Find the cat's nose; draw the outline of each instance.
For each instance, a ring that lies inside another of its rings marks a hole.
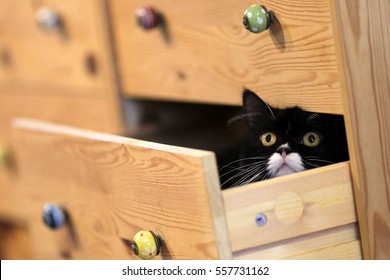
[[[285,154],[286,155],[292,152],[291,148],[287,145],[289,144],[285,144],[280,146],[279,146],[277,150],[276,151],[281,154]]]

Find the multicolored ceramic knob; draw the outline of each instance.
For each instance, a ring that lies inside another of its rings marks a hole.
[[[135,255],[142,259],[147,260],[151,259],[158,255],[159,255],[161,246],[162,246],[162,240],[160,236],[154,234],[153,231],[144,230],[140,230],[134,237],[132,243],[132,249]]]
[[[48,203],[43,206],[43,220],[45,224],[48,228],[53,229],[58,229],[60,228],[66,223],[67,217],[65,210],[60,206],[57,204]]]
[[[146,30],[149,30],[159,25],[159,14],[157,13],[155,9],[149,6],[144,6],[146,7],[141,7],[136,9],[135,16],[136,14],[136,19],[139,25]]]
[[[267,10],[264,5],[253,4],[245,10],[243,18],[243,24],[245,28],[251,32],[256,33],[260,33],[268,29],[271,23],[272,19],[272,13]]]
[[[52,10],[48,8],[45,7],[38,9],[35,15],[36,19],[37,22],[41,29],[45,31],[52,31],[56,29],[60,29],[61,25],[61,19],[58,13],[53,10]]]

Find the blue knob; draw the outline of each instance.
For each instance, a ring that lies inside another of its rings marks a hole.
[[[48,203],[43,206],[43,220],[46,225],[51,229],[57,229],[63,226],[66,222],[66,214],[64,209],[60,206],[56,204],[55,204]]]

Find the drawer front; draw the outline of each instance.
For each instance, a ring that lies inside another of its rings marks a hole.
[[[245,188],[240,188],[224,191],[223,195],[232,248],[235,258],[328,258],[343,259],[347,258],[358,259],[362,257],[356,223],[357,219],[355,210],[349,166],[347,162],[336,164],[262,182],[253,184]]]
[[[10,83],[17,86],[21,83],[27,84],[36,83],[59,84],[63,86],[70,86],[85,87],[96,89],[104,85],[104,75],[106,60],[104,52],[107,51],[105,40],[107,39],[102,2],[90,0],[84,1],[47,0],[37,1],[30,0],[24,1],[1,0],[0,21],[1,32],[0,37],[0,75]],[[37,23],[37,16],[40,11],[50,11],[59,17],[59,27],[48,30]],[[93,94],[92,90],[85,93]]]
[[[38,258],[112,259],[125,259],[134,257],[126,244],[141,229],[151,230],[162,237],[164,242],[159,259],[200,259],[231,258],[215,160],[213,153],[163,145],[126,138],[27,120],[16,120],[13,126],[13,133],[23,190],[31,202],[30,219]],[[68,212],[70,223],[57,231],[47,229],[42,222],[42,208],[45,203],[55,203],[61,205]]]
[[[291,0],[265,1],[261,3],[274,12],[278,21],[271,24],[271,28],[260,34],[249,33],[242,25],[243,12],[254,1],[161,0],[149,1],[137,0],[131,1],[120,0],[109,2],[114,31],[115,44],[123,89],[126,95],[139,97],[240,105],[243,86],[252,89],[273,105],[301,105],[309,110],[334,113],[342,113],[339,80],[329,5],[327,0],[314,1],[310,0],[299,1]],[[149,4],[164,18],[164,23],[151,30],[145,30],[137,24],[134,14],[137,8]]]
[[[25,216],[25,207],[20,207],[25,204],[20,188],[17,185],[17,178],[18,174],[17,170],[18,164],[14,156],[14,147],[11,135],[11,123],[12,119],[21,116],[63,123],[70,125],[77,125],[84,128],[93,129],[100,131],[116,131],[120,129],[119,118],[114,109],[107,99],[91,98],[75,98],[69,95],[55,94],[49,96],[44,94],[39,90],[29,90],[28,94],[17,91],[13,91],[1,92],[0,97],[0,201],[0,217],[7,219],[12,219],[13,217],[22,218]],[[72,108],[71,113],[68,108]]]

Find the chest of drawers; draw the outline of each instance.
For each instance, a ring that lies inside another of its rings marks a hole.
[[[31,68],[32,62],[45,56],[40,47],[34,46],[20,63],[12,58],[19,48],[20,34],[14,30],[2,37],[1,104],[1,129],[6,145],[12,147],[15,168],[3,167],[0,172],[2,201],[0,208],[2,220],[17,218],[31,245],[31,258],[46,259],[119,259],[136,258],[130,251],[129,240],[141,229],[152,230],[164,239],[159,259],[274,259],[332,259],[389,258],[390,246],[388,181],[389,176],[388,147],[389,122],[386,117],[390,84],[386,69],[389,65],[387,1],[378,1],[374,4],[367,1],[263,1],[263,5],[273,12],[275,17],[268,31],[258,34],[249,33],[242,25],[242,14],[252,1],[173,1],[157,0],[146,3],[138,1],[109,1],[63,4],[49,3],[64,15],[77,15],[82,4],[91,12],[85,22],[68,23],[68,31],[75,36],[71,44],[61,43],[59,34],[49,37],[36,30],[25,41],[40,45],[54,44],[46,53],[59,56],[59,61],[44,61],[38,72]],[[345,117],[351,161],[254,184],[246,187],[221,191],[215,155],[211,152],[143,141],[117,135],[124,127],[118,99],[163,100],[208,104],[239,105],[243,86],[252,89],[274,106],[300,105],[311,111],[341,114]],[[42,223],[42,206],[47,203],[60,204],[68,214],[68,224],[55,232]],[[145,30],[136,23],[133,11],[146,5],[153,7],[161,23],[151,30]],[[21,4],[21,15],[27,15],[27,4]],[[60,76],[54,69],[69,69]],[[23,232],[16,240],[26,240]],[[51,90],[42,95],[40,89]]]

